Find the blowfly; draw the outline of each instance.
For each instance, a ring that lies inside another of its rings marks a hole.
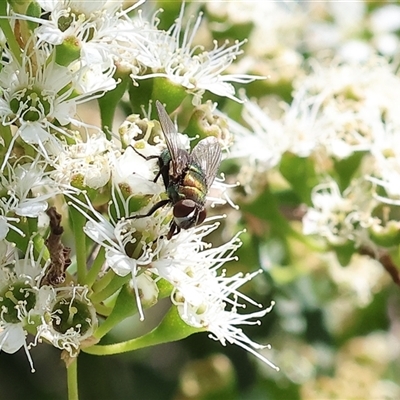
[[[173,219],[166,239],[170,239],[182,229],[188,229],[202,223],[206,216],[205,206],[207,193],[214,180],[221,161],[221,148],[216,137],[208,137],[202,140],[189,152],[184,148],[174,125],[162,104],[156,100],[157,111],[167,147],[159,156],[152,156],[146,157],[134,150],[146,160],[157,158],[159,169],[154,182],[161,176],[163,180],[168,198],[160,201],[153,206],[147,214],[133,216],[129,218],[141,218],[150,216],[158,209],[168,204],[173,205]]]

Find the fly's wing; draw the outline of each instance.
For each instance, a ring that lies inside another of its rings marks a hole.
[[[209,189],[214,180],[218,170],[221,160],[221,149],[220,145],[215,137],[211,136],[200,141],[194,148],[191,154],[191,160],[195,163],[200,166],[203,171],[205,175],[205,179],[207,187]]]
[[[177,178],[183,173],[187,166],[190,160],[190,155],[182,145],[180,138],[176,130],[175,126],[171,120],[164,107],[157,99],[156,103],[159,119],[164,135],[167,147],[169,151],[171,157],[172,169],[172,177]]]

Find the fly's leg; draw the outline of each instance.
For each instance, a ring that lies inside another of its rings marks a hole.
[[[168,173],[169,169],[169,162],[165,164],[162,159],[159,155],[155,155],[145,156],[139,152],[132,146],[131,146],[134,151],[140,156],[146,160],[146,161],[154,159],[157,159],[158,162],[159,170],[156,175],[153,181],[153,182],[157,182],[157,181],[161,174],[165,187],[167,188],[169,181]]]
[[[169,231],[167,235],[167,239],[170,240],[174,235],[178,234],[181,230],[181,228],[177,226],[177,224],[173,221],[172,220]]]
[[[168,199],[164,199],[155,204],[146,214],[140,215],[136,215],[128,217],[125,219],[129,219],[144,218],[150,216],[158,209],[164,206],[170,202],[170,200]]]

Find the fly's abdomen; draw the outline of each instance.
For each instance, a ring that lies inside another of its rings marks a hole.
[[[194,200],[199,203],[204,204],[207,192],[207,188],[204,176],[204,172],[196,165],[190,165],[185,175],[184,176],[180,186],[180,192],[185,198]]]

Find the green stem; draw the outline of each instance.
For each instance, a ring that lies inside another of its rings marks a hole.
[[[114,277],[115,276],[115,272],[111,269],[109,269],[105,274],[92,285],[93,286],[92,288],[95,293],[97,293],[103,290],[104,290],[105,287],[108,286]]]
[[[0,28],[5,36],[6,40],[8,46],[15,58],[18,63],[21,64],[21,50],[16,39],[13,31],[9,22],[7,11],[7,1],[1,0],[0,3]]]
[[[78,387],[77,366],[77,357],[75,357],[75,359],[68,365],[67,370],[67,374],[68,394],[68,400],[79,400]]]
[[[109,284],[105,288],[100,291],[96,291],[91,297],[92,304],[93,303],[100,303],[108,298],[112,295],[131,279],[131,275],[129,274],[123,277],[116,275],[113,278]]]
[[[205,328],[197,328],[187,325],[180,317],[176,308],[173,305],[159,325],[147,334],[141,337],[129,340],[124,342],[108,345],[95,345],[81,350],[86,353],[94,355],[109,355],[118,354],[139,349],[142,348],[183,339],[194,333],[206,331]]]
[[[72,227],[75,241],[76,256],[77,272],[78,283],[84,283],[86,278],[86,237],[84,233],[83,228],[86,222],[86,218],[77,210],[73,207],[70,207],[69,210],[72,223]]]
[[[90,288],[95,283],[101,269],[104,263],[105,259],[105,251],[104,247],[101,247],[95,259],[94,260],[92,265],[86,276],[82,282],[82,284],[86,285]]]
[[[96,308],[96,313],[104,317],[108,317],[112,311],[112,309],[102,304],[96,303],[95,305],[94,303],[95,310]]]
[[[5,152],[9,147],[11,144],[13,138],[10,126],[8,125],[6,125],[0,124],[0,135],[4,142],[3,150],[4,148]],[[3,157],[5,155],[4,153]]]

